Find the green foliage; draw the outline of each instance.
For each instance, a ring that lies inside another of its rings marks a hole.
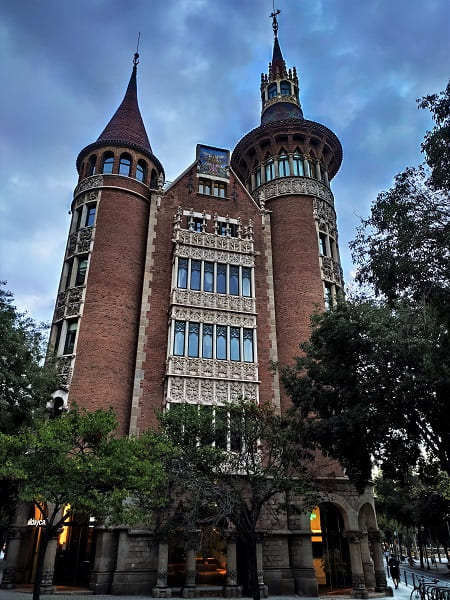
[[[282,370],[282,378],[288,392],[302,416],[310,415],[308,436],[318,446],[340,460],[361,489],[370,478],[373,461],[382,466],[385,475],[400,478],[406,474],[409,466],[416,466],[424,451],[446,474],[450,473],[450,438],[448,434],[448,390],[450,386],[450,204],[448,181],[448,144],[450,109],[450,87],[444,93],[424,98],[419,106],[432,110],[436,124],[435,129],[427,134],[423,145],[427,166],[406,170],[397,176],[392,189],[381,193],[373,204],[370,217],[363,222],[352,245],[353,255],[358,265],[357,280],[361,287],[355,295],[326,313],[314,316],[311,339],[301,347],[303,353],[294,366]]]
[[[5,478],[16,481],[19,500],[35,502],[47,522],[42,534],[34,598],[39,598],[40,581],[45,553],[48,541],[62,525],[75,514],[87,517],[93,516],[98,521],[117,525],[123,522],[130,524],[131,519],[139,516],[128,498],[144,493],[147,499],[152,498],[154,507],[158,505],[160,492],[164,487],[165,473],[158,454],[169,450],[155,437],[147,436],[143,439],[118,438],[113,435],[117,425],[116,418],[111,411],[98,410],[94,412],[79,410],[74,405],[70,412],[56,419],[44,421],[34,429],[27,428],[16,434],[0,434],[0,480]]]
[[[177,464],[183,465],[183,473],[175,468],[177,480],[173,482],[174,497],[182,498],[177,508],[183,510],[185,528],[204,524],[228,524],[231,529],[235,529],[247,544],[254,598],[259,598],[259,589],[256,570],[256,541],[258,522],[263,508],[276,519],[280,510],[302,511],[315,505],[318,500],[308,469],[311,456],[299,442],[298,422],[287,416],[279,416],[270,405],[261,406],[245,400],[219,407],[201,407],[184,404],[172,406],[161,418],[163,430],[178,448]]]
[[[29,317],[18,312],[13,303],[13,295],[0,287],[0,337],[2,345],[2,352],[0,364],[0,432],[7,433],[16,431],[22,425],[30,424],[36,416],[42,412],[51,394],[57,387],[57,381],[55,369],[50,365],[44,365],[43,360],[45,355],[46,335],[46,326],[42,324],[38,325]]]

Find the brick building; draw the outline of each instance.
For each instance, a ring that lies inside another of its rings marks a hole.
[[[72,218],[50,339],[61,365],[61,389],[54,392],[54,408],[70,408],[71,397],[89,409],[114,407],[123,435],[138,434],[155,424],[155,410],[184,402],[215,407],[243,396],[256,402],[272,402],[280,412],[290,404],[270,366],[271,361],[291,364],[300,342],[308,338],[311,311],[332,304],[342,285],[334,200],[329,184],[341,165],[342,147],[336,135],[323,125],[304,118],[299,97],[299,84],[295,68],[287,70],[277,36],[277,20],[273,15],[274,47],[268,73],[261,76],[262,124],[242,138],[233,151],[198,144],[191,164],[170,184],[164,181],[164,169],[151,147],[137,102],[137,55],[123,101],[97,140],[83,149],[76,160],[79,177],[72,204]],[[367,588],[385,590],[386,585],[371,489],[359,496],[336,463],[323,460],[316,464],[317,476],[328,498],[314,513],[291,519],[281,516],[276,528],[266,526],[262,518],[259,566],[262,588],[272,593],[318,595],[319,586],[331,588],[353,587],[354,597],[367,597]],[[46,583],[85,584],[98,593],[152,593],[165,598],[178,588],[188,597],[201,585],[218,586],[226,596],[238,595],[246,586],[245,555],[239,540],[226,539],[219,531],[210,532],[209,560],[196,560],[196,573],[186,567],[189,553],[173,540],[156,543],[146,531],[123,528],[113,531],[74,522],[53,545],[54,571]],[[13,542],[4,580],[9,583],[32,580],[32,555],[23,548],[31,545],[33,532],[26,531]]]

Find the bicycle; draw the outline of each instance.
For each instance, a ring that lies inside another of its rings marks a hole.
[[[431,582],[427,582],[425,577],[418,577],[418,585],[415,583],[410,595],[410,600],[437,600],[440,596],[439,592],[441,591],[436,587],[437,579],[432,580]]]

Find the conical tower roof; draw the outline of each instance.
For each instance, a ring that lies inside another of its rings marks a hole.
[[[97,142],[107,143],[106,142],[137,146],[144,151],[152,153],[151,147],[138,105],[137,92],[137,58],[135,57],[133,69],[125,95],[122,102],[109,122],[98,138]]]

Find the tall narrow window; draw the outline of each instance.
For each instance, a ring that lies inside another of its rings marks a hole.
[[[226,360],[227,356],[227,326],[216,326],[216,358],[222,360]]]
[[[198,408],[200,417],[199,421],[200,426],[199,437],[200,445],[211,445],[214,441],[215,437],[213,425],[213,407],[206,405],[200,405]]]
[[[140,159],[137,163],[136,168],[136,179],[141,182],[145,183],[147,179],[147,170],[148,172],[147,164],[144,160]]]
[[[73,354],[75,343],[76,335],[77,331],[78,321],[69,321],[68,323],[63,354]]]
[[[216,407],[215,412],[215,442],[217,447],[227,451],[228,424],[228,417],[227,410],[223,407]]]
[[[327,256],[328,254],[327,250],[326,237],[327,237],[325,233],[319,232],[320,252],[323,256]]]
[[[217,263],[217,276],[216,289],[217,293],[218,293],[226,294],[226,290],[227,266],[224,264],[219,263],[218,265]]]
[[[239,267],[235,266],[230,266],[229,287],[229,294],[235,295],[239,295]]]
[[[241,434],[242,426],[242,416],[240,412],[236,410],[230,411],[230,451],[242,451],[242,438]]]
[[[204,262],[204,271],[203,286],[203,290],[207,292],[213,292],[214,286],[214,264],[211,262]]]
[[[302,157],[298,155],[294,155],[293,160],[293,174],[296,176],[304,176],[304,169]]]
[[[174,355],[183,356],[184,354],[185,327],[185,321],[175,321],[174,344],[173,353]]]
[[[284,156],[280,156],[278,160],[279,174],[280,177],[285,177],[290,175],[290,169],[289,160],[287,156],[283,155]]]
[[[75,230],[77,231],[80,229],[82,220],[83,211],[83,207],[81,207],[76,210],[76,221]]]
[[[240,361],[240,329],[236,327],[230,327],[230,359],[234,361]]]
[[[289,82],[287,81],[281,81],[280,86],[281,95],[290,95],[291,93],[291,86]]]
[[[203,324],[202,331],[202,358],[213,358],[213,326],[209,325]]]
[[[258,167],[256,171],[255,172],[255,186],[258,187],[261,185],[261,167]]]
[[[204,179],[200,179],[199,182],[199,193],[209,195],[211,194],[211,182],[208,180]]]
[[[105,174],[110,174],[113,172],[114,158],[114,154],[111,152],[105,152],[103,156],[102,167],[102,173]]]
[[[195,260],[191,260],[191,269],[190,288],[193,290],[200,290],[201,280],[201,261]]]
[[[127,154],[123,154],[120,156],[119,167],[119,174],[122,175],[126,176],[130,176],[131,170],[131,156]]]
[[[56,333],[54,345],[53,349],[53,353],[56,355],[58,354],[61,336],[62,327],[62,323],[58,323],[56,326]]]
[[[185,289],[187,288],[188,268],[188,259],[183,258],[179,258],[178,261],[177,287]]]
[[[189,323],[188,332],[188,357],[199,357],[199,331],[200,327],[199,323]]]
[[[96,166],[97,156],[95,155],[91,155],[89,159],[87,172],[87,176],[90,176],[95,175],[96,170]]]
[[[67,270],[65,282],[65,289],[68,289],[71,285],[72,281],[72,277],[73,263],[74,259],[72,258],[67,264]]]
[[[251,297],[252,293],[251,288],[251,269],[247,267],[242,267],[242,295],[247,297]]]
[[[78,263],[76,276],[75,281],[75,286],[80,286],[84,284],[86,276],[88,260],[87,258],[80,258],[82,259],[78,259]]]
[[[265,169],[266,183],[274,178],[274,163],[272,159],[266,162]]]
[[[273,98],[277,96],[277,84],[275,83],[273,83],[269,85],[268,90],[268,97],[269,99]]]
[[[92,204],[87,206],[85,223],[85,227],[91,227],[94,225],[96,212],[96,204]]]
[[[214,196],[221,197],[225,197],[226,187],[224,183],[215,182],[213,190],[214,190]]]
[[[325,287],[325,292],[324,296],[325,306],[327,310],[331,309],[333,306],[333,300],[332,285],[326,282]]]
[[[243,333],[243,338],[244,362],[254,362],[253,339],[253,330],[251,329],[244,328]]]

